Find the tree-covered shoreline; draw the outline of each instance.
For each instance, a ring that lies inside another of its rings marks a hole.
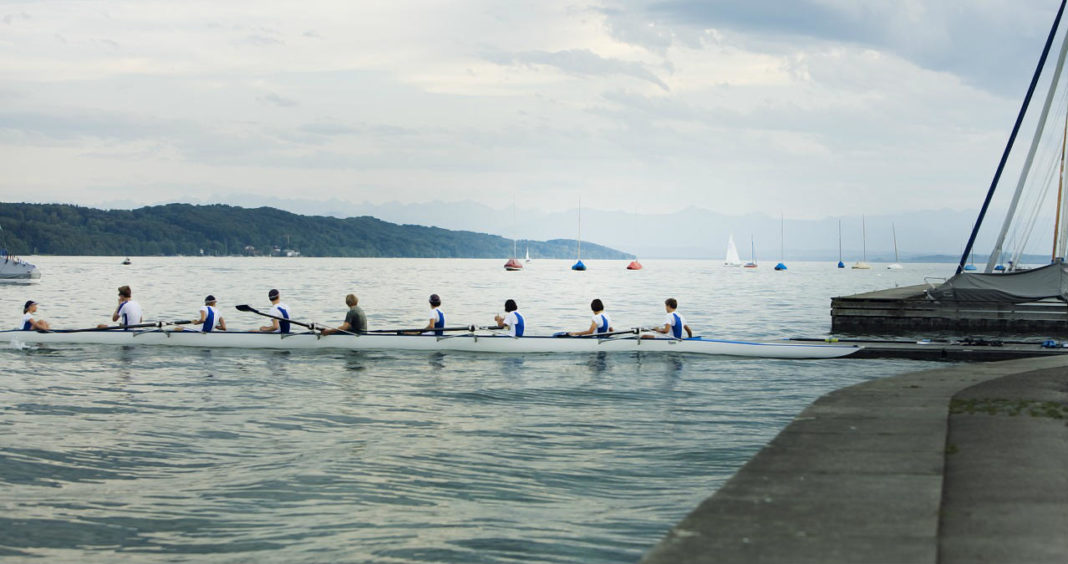
[[[400,225],[365,216],[341,219],[332,217],[300,215],[269,207],[251,209],[225,205],[170,204],[127,210],[106,210],[63,204],[0,203],[0,221],[4,245],[12,254],[135,256],[217,255],[228,256],[283,254],[288,250],[303,256],[328,257],[499,258],[512,255],[512,241],[495,235],[414,225]],[[538,258],[574,258],[577,242],[566,238],[546,241],[518,241],[519,255],[529,248],[531,255]],[[582,257],[596,259],[626,259],[628,255],[610,248],[583,242]]]

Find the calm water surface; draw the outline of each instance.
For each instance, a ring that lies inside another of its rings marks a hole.
[[[910,361],[790,361],[637,354],[491,356],[466,354],[231,351],[81,346],[23,349],[3,343],[0,390],[0,555],[5,561],[256,562],[634,562],[816,397],[839,387],[933,365]],[[718,337],[761,338],[826,335],[831,296],[922,282],[925,275],[945,276],[953,265],[907,265],[904,271],[834,269],[832,264],[792,263],[786,273],[721,268],[715,261],[646,261],[643,271],[624,271],[625,262],[591,261],[585,274],[569,271],[570,261],[534,260],[524,272],[506,273],[501,260],[139,258],[122,267],[119,258],[35,258],[45,275],[38,284],[0,286],[0,310],[13,328],[26,298],[41,302],[39,315],[57,327],[91,326],[109,319],[118,285],[130,284],[149,319],[192,318],[208,292],[215,295],[231,329],[255,328],[263,318],[232,309],[239,302],[267,309],[266,291],[277,286],[297,319],[339,323],[345,313],[344,294],[357,293],[373,327],[424,325],[429,293],[441,294],[450,323],[490,323],[508,297],[518,300],[532,335],[588,327],[590,299],[602,297],[617,328],[660,323],[663,298],[675,297],[695,333]]]

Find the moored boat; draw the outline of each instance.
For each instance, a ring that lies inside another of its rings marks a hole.
[[[517,337],[472,332],[449,336],[378,334],[347,335],[341,334],[324,336],[312,332],[285,334],[250,332],[216,332],[149,330],[64,331],[1,331],[0,338],[16,347],[31,345],[131,345],[247,349],[322,350],[376,350],[445,351],[508,354],[618,352],[676,353],[761,358],[810,359],[835,358],[846,356],[860,349],[854,345],[805,343],[782,341],[747,341],[712,339],[700,337],[689,339],[642,339],[636,332],[602,338],[537,336]]]
[[[31,280],[40,278],[41,274],[35,265],[27,262],[20,258],[8,255],[6,251],[0,250],[0,280]]]

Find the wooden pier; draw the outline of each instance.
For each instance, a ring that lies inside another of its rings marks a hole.
[[[946,331],[989,335],[1012,334],[1016,335],[1037,334],[1052,336],[1068,336],[1068,306],[1063,302],[1053,299],[1017,304],[1009,304],[986,302],[939,302],[927,298],[925,291],[929,285],[916,285],[832,298],[831,304],[832,332],[858,334],[903,333],[919,334],[931,331]]]

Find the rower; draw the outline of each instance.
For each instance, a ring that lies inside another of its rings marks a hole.
[[[209,295],[204,299],[204,304],[199,311],[199,319],[192,322],[200,325],[199,331],[204,332],[211,332],[216,329],[223,331],[227,330],[224,319],[220,316],[216,307],[216,299],[213,295]]]
[[[579,336],[606,333],[614,331],[611,325],[610,317],[605,313],[603,304],[600,299],[593,299],[590,305],[593,315],[590,326],[587,330],[576,332],[570,332],[566,335],[573,336]]]
[[[495,319],[498,328],[508,328],[510,336],[517,337],[522,337],[525,330],[525,318],[517,311],[518,307],[514,299],[508,299],[505,303],[505,316],[495,315]]]
[[[25,303],[20,330],[25,331],[35,330],[44,331],[51,329],[47,321],[34,319],[33,316],[37,309],[37,302],[30,300]]]
[[[683,339],[682,333],[685,330],[688,339],[693,337],[692,331],[688,325],[686,325],[685,320],[676,310],[678,306],[676,299],[672,298],[665,299],[665,309],[667,315],[663,326],[652,328],[652,331],[662,334],[664,336],[656,335],[643,335],[643,338],[660,338]]]
[[[276,289],[271,289],[267,295],[273,306],[268,310],[268,315],[283,319],[272,319],[272,325],[260,326],[259,332],[290,333],[290,315],[288,306],[280,302],[280,292]]]
[[[440,309],[441,301],[440,297],[436,294],[431,294],[429,298],[429,302],[432,312],[432,314],[427,325],[424,330],[440,329],[445,327],[445,317],[444,312]],[[445,332],[439,330],[437,331],[429,331],[422,333],[426,335],[433,334],[441,337]]]
[[[141,307],[138,302],[132,299],[132,291],[129,285],[123,285],[118,288],[118,305],[112,316],[112,322],[118,322],[124,329],[130,325],[141,324],[143,321],[143,313]],[[109,327],[105,324],[99,324],[97,328],[104,328]]]
[[[367,330],[367,321],[366,316],[362,309],[358,305],[358,297],[353,294],[348,294],[345,299],[346,305],[349,305],[349,310],[346,314],[345,320],[337,329],[326,329],[322,331],[323,336],[340,332],[359,333],[365,333]]]

